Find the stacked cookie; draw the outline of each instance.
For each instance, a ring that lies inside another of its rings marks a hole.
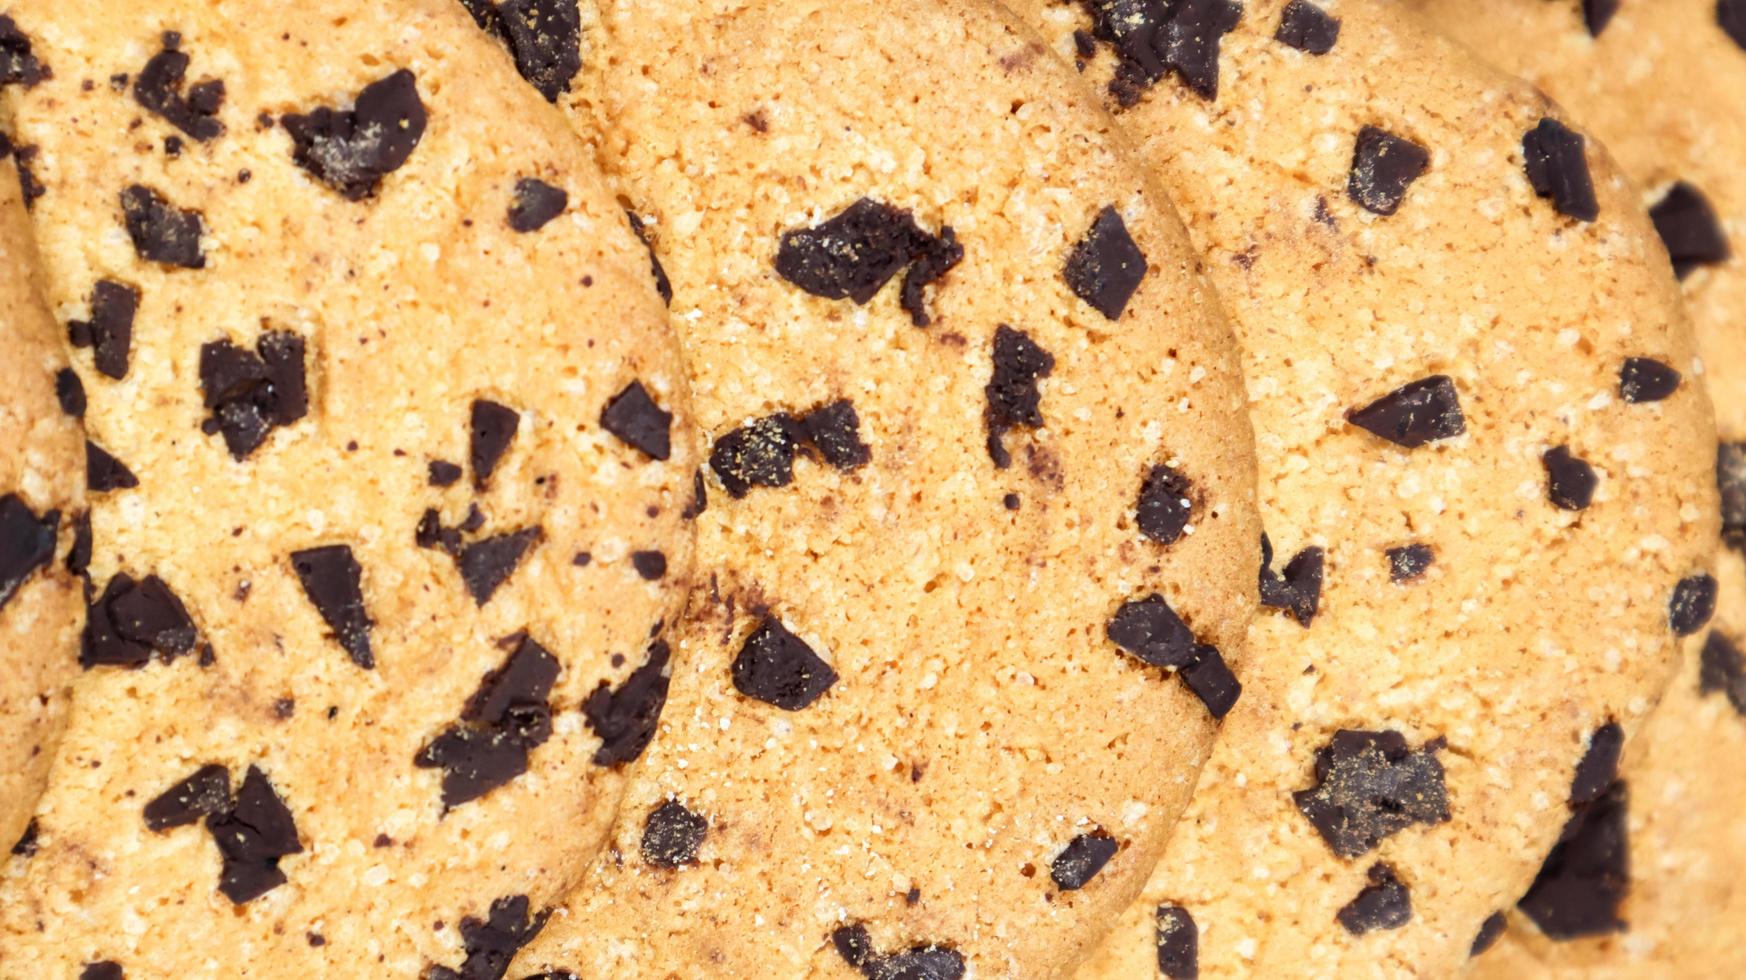
[[[1717,602],[1715,424],[1684,300],[1697,297],[1701,340],[1722,340],[1728,198],[1674,188],[1653,215],[1584,123],[1378,0],[395,0],[377,5],[13,0],[0,8],[0,103],[19,180],[0,201],[9,384],[0,449],[0,652],[23,682],[0,682],[0,831],[22,835],[0,881],[0,977],[1031,977],[1451,975],[1497,937],[1512,903],[1560,917],[1617,887],[1616,832],[1645,786],[1669,801],[1690,778],[1657,747],[1715,731],[1746,663],[1708,619]],[[1687,645],[1707,638],[1681,693],[1638,736]],[[1726,174],[1691,141],[1680,174],[1714,187]],[[1694,816],[1718,827],[1730,782]]]

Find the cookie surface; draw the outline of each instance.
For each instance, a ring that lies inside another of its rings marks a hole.
[[[1410,5],[1475,50],[1546,90],[1607,145],[1640,188],[1682,281],[1717,412],[1725,549],[1718,556],[1719,597],[1713,630],[1693,636],[1684,667],[1644,730],[1627,748],[1621,775],[1623,805],[1582,822],[1586,840],[1596,840],[1617,829],[1623,846],[1605,848],[1596,867],[1577,875],[1568,845],[1529,894],[1497,948],[1477,961],[1476,973],[1488,976],[1731,976],[1746,973],[1746,955],[1737,938],[1746,913],[1746,823],[1746,666],[1738,652],[1746,642],[1746,566],[1740,550],[1746,524],[1746,339],[1738,328],[1738,313],[1746,304],[1746,269],[1734,252],[1746,223],[1746,185],[1737,164],[1746,154],[1746,125],[1737,114],[1737,95],[1746,85],[1746,38],[1728,30],[1734,4],[1703,0],[1601,4],[1489,1],[1476,4],[1415,2]]]
[[[1440,976],[1458,968],[1483,921],[1521,894],[1564,821],[1580,759],[1635,729],[1672,671],[1677,635],[1703,619],[1715,497],[1706,455],[1712,428],[1690,332],[1649,221],[1604,152],[1549,104],[1385,8],[1361,2],[1030,3],[1017,4],[1106,96],[1173,198],[1230,308],[1244,354],[1260,463],[1260,505],[1272,552],[1258,584],[1271,611],[1253,628],[1246,689],[1152,880],[1082,976]]]
[[[76,671],[78,634],[82,604],[76,577],[68,566],[83,513],[83,440],[74,410],[81,410],[82,390],[68,372],[58,330],[44,308],[19,175],[28,173],[34,154],[0,139],[0,347],[7,355],[0,359],[0,843],[26,851],[32,846],[28,824],[62,729],[72,677]]]
[[[557,98],[586,131],[604,133],[599,153],[664,265],[709,453],[699,537],[701,590],[675,633],[673,697],[593,876],[519,956],[511,975],[567,970],[583,976],[1045,975],[1073,957],[1141,885],[1236,687],[1227,669],[1251,612],[1258,531],[1250,506],[1252,467],[1234,347],[1178,225],[1071,73],[985,6],[934,2],[630,2],[580,6],[582,69]]]
[[[39,809],[36,853],[14,859],[0,888],[0,972],[10,976],[343,976],[481,977],[531,933],[598,847],[662,690],[663,630],[689,580],[694,445],[679,360],[641,243],[563,120],[499,63],[461,9],[444,0],[387,3],[163,3],[137,8],[90,2],[13,4],[8,59],[22,47],[51,74],[5,95],[44,192],[33,210],[51,300],[88,398],[92,532],[90,611],[74,712]]]

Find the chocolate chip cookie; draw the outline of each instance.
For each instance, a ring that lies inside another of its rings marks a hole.
[[[1089,977],[1444,975],[1459,967],[1483,921],[1520,895],[1564,824],[1578,762],[1636,728],[1673,670],[1678,637],[1702,629],[1714,591],[1705,541],[1715,530],[1710,416],[1689,328],[1648,216],[1597,142],[1554,106],[1384,7],[1361,0],[1028,1],[1014,4],[1105,96],[1174,200],[1234,316],[1251,396],[1267,547],[1256,585],[1269,608],[1250,635],[1252,670],[1189,810],[1144,893],[1082,975]]]
[[[581,56],[528,58],[523,5],[500,3],[481,17],[518,63],[582,65],[552,96],[589,133],[665,271],[709,453],[700,488],[700,592],[674,632],[673,698],[592,876],[519,955],[510,975],[947,977],[1045,973],[1073,959],[1142,883],[1187,793],[1219,719],[1240,699],[1234,670],[1253,605],[1259,529],[1251,510],[1251,451],[1233,342],[1177,221],[1073,73],[990,6],[934,0],[623,3],[548,4],[536,27],[569,23],[551,9],[576,9]]]
[[[1498,949],[1478,961],[1477,973],[1488,976],[1732,976],[1746,973],[1746,952],[1738,940],[1746,899],[1738,883],[1746,867],[1746,666],[1746,559],[1746,342],[1736,322],[1746,302],[1746,270],[1734,250],[1746,218],[1746,185],[1735,163],[1746,153],[1746,126],[1737,111],[1738,94],[1746,84],[1746,5],[1712,0],[1541,3],[1519,0],[1449,3],[1415,1],[1411,5],[1483,55],[1540,86],[1607,144],[1639,188],[1683,286],[1716,408],[1720,441],[1716,453],[1725,547],[1718,558],[1719,600],[1712,630],[1693,635],[1685,666],[1642,733],[1627,746],[1619,783],[1606,805],[1578,813],[1521,902]]]
[[[18,1],[0,41],[5,100],[38,186],[33,215],[51,304],[70,347],[91,441],[89,601],[73,715],[37,813],[34,854],[17,859],[0,889],[0,951],[7,976],[487,976],[527,936],[594,855],[663,701],[669,625],[690,580],[695,448],[682,368],[642,243],[566,123],[513,73],[452,0],[115,4]]]
[[[76,576],[84,559],[77,547],[84,524],[83,438],[77,418],[84,412],[83,387],[67,364],[58,331],[43,304],[24,203],[37,187],[31,170],[36,151],[0,136],[0,349],[6,352],[0,360],[0,840],[21,855],[35,846],[29,822],[63,726],[76,655],[82,605]],[[0,62],[0,82],[21,85],[34,78],[19,61],[8,69]]]

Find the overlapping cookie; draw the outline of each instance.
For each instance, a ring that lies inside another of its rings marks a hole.
[[[1746,302],[1746,270],[1733,252],[1746,221],[1746,183],[1736,165],[1746,151],[1746,120],[1739,115],[1739,93],[1746,88],[1746,5],[1714,0],[1591,3],[1514,0],[1437,3],[1410,4],[1452,35],[1546,90],[1607,145],[1640,188],[1684,288],[1715,403],[1720,440],[1716,454],[1725,547],[1718,559],[1719,598],[1714,629],[1694,636],[1685,666],[1642,733],[1628,745],[1618,784],[1573,819],[1531,889],[1524,895],[1499,947],[1478,961],[1476,972],[1483,976],[1726,977],[1746,974],[1740,931],[1746,920],[1746,820],[1746,657],[1746,560],[1746,346],[1738,321]]]
[[[631,1],[597,4],[475,7],[533,81],[600,140],[600,155],[664,265],[709,454],[699,535],[700,596],[674,632],[673,697],[593,875],[518,958],[510,976],[996,976],[1046,973],[1069,960],[1139,888],[1189,790],[1217,723],[1239,694],[1232,671],[1252,608],[1257,542],[1249,437],[1233,342],[1175,218],[1073,74],[988,6],[931,0]],[[544,67],[581,64],[573,77]]]
[[[689,582],[694,453],[682,372],[644,247],[560,116],[524,86],[450,0],[112,4],[16,0],[0,37],[0,65],[30,65],[35,84],[8,84],[4,96],[39,189],[33,215],[51,303],[71,345],[91,440],[89,598],[74,712],[36,815],[35,851],[14,858],[0,887],[0,974],[10,977],[494,976],[592,856],[620,799],[624,765],[646,745],[667,684],[665,631]]]
[[[35,153],[0,136],[0,352],[0,527],[0,841],[20,854],[35,846],[29,822],[63,726],[76,655],[82,607],[76,572],[83,558],[75,551],[83,521],[83,441],[77,417],[83,410],[82,387],[67,366],[59,335],[42,302],[25,207],[36,188],[31,168]],[[37,65],[0,54],[0,84],[32,85],[40,81]],[[0,46],[5,45],[6,23],[0,19]]]
[[[1634,730],[1672,672],[1678,638],[1703,629],[1717,593],[1704,540],[1715,530],[1710,417],[1690,330],[1649,219],[1601,148],[1549,103],[1384,7],[1358,0],[1199,0],[1065,3],[1031,0],[1015,5],[1102,91],[1181,211],[1236,322],[1257,434],[1262,514],[1270,545],[1258,589],[1273,613],[1256,621],[1245,687],[1191,805],[1149,885],[1081,976],[1440,976],[1461,965],[1481,925],[1525,889],[1570,811],[1605,785],[1622,736]]]

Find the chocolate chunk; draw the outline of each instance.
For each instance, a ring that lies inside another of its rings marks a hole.
[[[223,812],[230,807],[231,794],[228,770],[223,765],[209,764],[201,767],[188,777],[175,784],[145,805],[144,816],[147,827],[154,832],[163,832],[169,829],[195,823],[205,817]]]
[[[1391,581],[1398,584],[1413,581],[1420,577],[1434,563],[1434,552],[1430,546],[1420,543],[1387,549],[1386,553],[1390,568]]]
[[[1669,620],[1671,629],[1677,636],[1687,636],[1695,633],[1710,621],[1715,611],[1717,592],[1717,581],[1706,573],[1686,577],[1677,583],[1669,602]]]
[[[827,463],[840,470],[851,470],[870,462],[870,449],[859,438],[859,415],[849,400],[839,400],[814,409],[798,419],[795,434],[816,448]]]
[[[1241,685],[1227,665],[1216,647],[1205,644],[1195,644],[1195,658],[1179,670],[1179,675],[1190,690],[1203,704],[1213,718],[1222,720],[1234,706],[1240,696]]]
[[[1719,492],[1723,541],[1731,547],[1746,550],[1746,443],[1724,443],[1718,443],[1716,473]]]
[[[693,497],[681,512],[681,517],[686,520],[694,520],[707,510],[708,502],[707,491],[701,469],[696,469],[694,473]]]
[[[1349,422],[1387,441],[1406,448],[1417,448],[1430,442],[1457,437],[1465,432],[1465,421],[1457,390],[1451,378],[1444,375],[1434,375],[1405,384],[1348,415]]]
[[[752,487],[785,487],[793,481],[792,467],[796,444],[800,437],[795,420],[785,414],[778,414],[757,419],[716,439],[710,455],[710,466],[730,495],[736,499],[745,497]]]
[[[637,551],[632,554],[632,563],[639,576],[648,581],[654,581],[662,579],[665,575],[667,570],[667,561],[665,555],[659,551]]]
[[[1057,887],[1064,891],[1078,890],[1090,882],[1119,850],[1118,842],[1100,827],[1090,832],[1077,835],[1051,861],[1051,877]]]
[[[1274,37],[1279,42],[1312,55],[1323,55],[1332,49],[1338,38],[1341,21],[1307,0],[1291,0],[1284,10]]]
[[[568,195],[564,190],[534,178],[521,178],[516,182],[513,202],[508,209],[508,222],[513,231],[520,233],[529,233],[539,229],[563,213],[568,203]]]
[[[666,643],[657,640],[650,646],[647,659],[615,691],[603,680],[583,702],[581,709],[590,729],[603,741],[592,757],[594,765],[613,766],[638,759],[654,736],[669,688],[669,679],[664,672],[670,657],[670,649]]]
[[[1092,38],[1108,43],[1115,51],[1119,63],[1108,89],[1122,107],[1128,107],[1137,103],[1149,87],[1163,77],[1168,69],[1160,54],[1165,41],[1162,30],[1168,8],[1164,0],[1081,0],[1093,21]],[[1090,57],[1085,45],[1081,50],[1082,57]]]
[[[832,932],[832,942],[840,956],[868,980],[961,980],[965,971],[964,959],[955,949],[937,944],[916,945],[900,953],[879,954],[865,925],[855,924],[840,927]]]
[[[53,560],[60,517],[59,511],[47,510],[40,517],[15,493],[0,497],[0,610],[4,608],[25,581],[39,569],[47,567]]]
[[[1718,0],[1716,10],[1718,24],[1729,37],[1742,49],[1746,49],[1746,0]],[[0,73],[0,83],[4,82],[4,75]],[[5,36],[0,32],[0,41]]]
[[[1628,403],[1646,403],[1660,401],[1672,395],[1680,385],[1681,377],[1679,372],[1663,362],[1643,357],[1626,358],[1619,373],[1619,393],[1622,400]]]
[[[1143,599],[1124,603],[1106,625],[1106,636],[1123,651],[1148,664],[1159,667],[1180,668],[1192,663],[1197,657],[1195,637],[1188,626],[1173,610],[1161,595],[1153,594]]]
[[[74,522],[74,540],[67,554],[65,565],[69,573],[80,576],[87,574],[93,549],[93,541],[90,515],[88,511],[80,513]]]
[[[731,667],[733,685],[742,694],[790,712],[809,707],[839,679],[837,673],[805,643],[772,617],[766,617],[744,642]]]
[[[359,201],[374,195],[382,179],[406,163],[425,131],[428,116],[417,92],[415,75],[403,68],[365,86],[357,95],[353,108],[340,110],[320,105],[306,114],[286,114],[281,120],[294,145],[293,160],[318,180],[350,200]]]
[[[459,465],[443,460],[433,460],[428,465],[428,481],[431,486],[447,488],[458,482],[463,474],[463,470]]]
[[[223,862],[219,890],[236,905],[242,905],[285,883],[288,879],[279,867],[280,858],[303,852],[291,812],[259,767],[251,764],[236,794],[234,806],[225,813],[207,816],[206,825],[218,846]]]
[[[466,956],[458,970],[434,964],[425,971],[424,980],[503,980],[516,953],[534,939],[546,923],[549,911],[530,916],[530,901],[525,895],[514,895],[492,901],[486,921],[470,915],[463,918],[459,926]]]
[[[670,458],[670,429],[673,415],[658,406],[640,382],[634,380],[606,403],[600,418],[601,426],[622,441],[655,460],[664,461]]]
[[[511,51],[519,73],[550,102],[556,103],[559,97],[566,92],[581,66],[580,45],[581,26],[577,0],[504,0],[496,6],[502,37]]]
[[[1185,476],[1168,466],[1160,464],[1152,467],[1143,481],[1137,505],[1137,525],[1146,537],[1165,544],[1173,543],[1181,537],[1192,516],[1193,505],[1190,496],[1192,485]]]
[[[38,849],[38,841],[40,829],[37,819],[32,818],[28,822],[19,839],[11,846],[10,853],[14,856],[28,858],[34,856]]]
[[[646,819],[639,849],[644,861],[652,866],[673,869],[696,862],[698,851],[706,835],[708,823],[705,817],[690,810],[676,800],[670,799],[651,812]]]
[[[119,380],[126,376],[129,366],[132,333],[140,295],[135,287],[109,280],[100,280],[93,288],[90,320],[69,322],[69,339],[75,347],[92,347],[94,351],[94,365],[101,374]]]
[[[543,530],[536,526],[479,540],[465,546],[457,557],[463,581],[478,606],[484,606],[521,563],[527,552],[543,538]]]
[[[1700,656],[1700,691],[1705,695],[1719,691],[1723,693],[1736,713],[1746,717],[1746,658],[1735,643],[1713,629],[1707,637]]]
[[[121,965],[114,961],[105,960],[85,964],[80,972],[79,980],[125,980],[125,974]]]
[[[1584,755],[1578,764],[1573,778],[1569,801],[1572,807],[1589,804],[1598,799],[1617,778],[1619,761],[1623,743],[1623,734],[1619,725],[1610,721],[1595,730],[1590,737]]]
[[[1700,266],[1721,263],[1731,257],[1730,243],[1711,204],[1698,188],[1684,181],[1679,181],[1649,210],[1654,225],[1669,253],[1677,277],[1682,280]]]
[[[1490,949],[1503,934],[1507,923],[1505,915],[1501,912],[1494,912],[1483,922],[1470,947],[1469,958],[1478,957]]]
[[[1259,582],[1261,604],[1266,607],[1283,609],[1305,628],[1309,627],[1318,611],[1324,575],[1325,553],[1322,547],[1312,546],[1302,549],[1287,563],[1282,572],[1272,572],[1272,549],[1269,540],[1262,535],[1263,558]]]
[[[525,634],[502,667],[487,674],[463,710],[459,720],[421,749],[413,762],[421,768],[443,768],[442,795],[445,811],[480,797],[528,771],[528,753],[548,739],[552,731],[552,709],[547,699],[561,669],[555,657]]]
[[[288,426],[306,417],[308,410],[304,339],[287,331],[270,331],[259,336],[254,353],[223,339],[202,345],[199,368],[204,404],[212,413],[201,427],[208,434],[220,434],[233,458],[241,462],[263,445],[273,428]]]
[[[191,269],[203,269],[206,263],[200,239],[205,231],[202,214],[197,210],[177,208],[153,189],[135,184],[122,191],[120,201],[127,231],[139,258],[169,266]]]
[[[13,83],[28,89],[53,75],[48,66],[35,57],[31,39],[21,31],[10,16],[0,14],[0,89]]]
[[[1156,960],[1160,975],[1171,980],[1198,980],[1198,927],[1189,912],[1179,905],[1162,904],[1155,909],[1155,928]]]
[[[87,489],[92,492],[108,492],[120,489],[132,489],[139,485],[138,480],[128,467],[96,444],[87,440],[86,451]]]
[[[1208,100],[1216,98],[1218,88],[1220,44],[1223,36],[1235,28],[1242,15],[1242,4],[1229,0],[1173,0],[1162,20],[1162,36],[1154,39],[1158,56],[1167,70],[1173,72],[1195,93]]]
[[[1430,154],[1418,144],[1374,126],[1365,125],[1357,137],[1348,183],[1348,194],[1352,200],[1373,213],[1386,216],[1395,214],[1410,185],[1427,170]]]
[[[961,259],[961,250],[948,227],[937,237],[920,229],[909,211],[863,197],[836,215],[812,227],[783,232],[774,266],[781,277],[808,293],[831,300],[849,299],[864,306],[901,270],[911,267],[903,288],[903,305],[916,326],[926,326],[929,320],[920,300],[925,286],[941,276]]]
[[[1374,731],[1341,729],[1316,753],[1314,786],[1292,793],[1296,805],[1337,855],[1351,860],[1372,850],[1383,840],[1415,823],[1434,824],[1450,819],[1443,767],[1436,756],[1436,742],[1413,752],[1402,734],[1394,730]]]
[[[87,408],[87,399],[83,385],[76,372],[69,368],[62,368],[55,375],[55,391],[57,399],[64,413],[76,419],[83,419]]]
[[[479,399],[472,402],[469,427],[470,443],[470,460],[476,488],[484,490],[490,477],[506,452],[518,429],[520,415],[515,409],[487,400]]]
[[[81,645],[80,662],[86,668],[102,665],[136,668],[144,666],[155,652],[161,661],[167,663],[191,651],[197,636],[196,629],[184,605],[161,579],[153,575],[136,583],[127,573],[116,573],[94,604],[90,603]]]
[[[1621,0],[1583,0],[1582,5],[1585,24],[1591,37],[1599,37],[1617,11]]]
[[[1110,321],[1119,320],[1127,304],[1148,271],[1148,262],[1128,232],[1123,219],[1113,206],[1105,206],[1097,215],[1087,232],[1073,247],[1066,259],[1064,277],[1071,290]]]
[[[994,337],[992,358],[993,368],[991,381],[985,388],[987,403],[985,422],[987,429],[987,449],[997,468],[1004,469],[1011,465],[1011,457],[1003,442],[1004,433],[1013,426],[1040,427],[1044,422],[1040,409],[1039,380],[1052,374],[1055,359],[1024,333],[999,323]]]
[[[1397,878],[1392,867],[1384,863],[1378,863],[1371,866],[1367,873],[1368,883],[1353,900],[1338,911],[1337,920],[1350,934],[1359,935],[1375,930],[1399,928],[1409,922],[1412,914],[1409,892],[1405,884]]]
[[[1557,508],[1579,512],[1589,506],[1598,483],[1598,477],[1592,466],[1584,460],[1573,455],[1567,446],[1561,445],[1546,451],[1541,458],[1548,477],[1548,498]]]
[[[27,210],[32,210],[36,201],[46,194],[46,188],[36,176],[31,165],[39,149],[34,146],[16,148],[13,154],[14,165],[19,181],[21,196]]]
[[[633,232],[649,253],[652,276],[658,293],[662,298],[664,303],[670,307],[673,293],[671,283],[661,263],[650,238],[647,233],[643,219],[636,212],[627,210],[626,214]]]
[[[1625,931],[1626,924],[1618,914],[1630,884],[1627,833],[1627,788],[1623,782],[1614,784],[1604,795],[1572,816],[1518,907],[1549,937],[1558,941]]]
[[[361,588],[361,569],[350,547],[343,545],[330,545],[291,553],[291,562],[305,593],[333,633],[333,637],[356,665],[371,670],[375,665],[370,639],[373,623],[365,608]]]
[[[185,95],[182,90],[190,58],[179,50],[180,36],[171,31],[163,35],[163,49],[151,58],[137,76],[133,90],[135,99],[141,106],[163,118],[194,139],[204,142],[214,139],[225,130],[216,117],[226,96],[223,81],[208,79],[192,85]]]
[[[1524,134],[1522,142],[1526,174],[1538,197],[1551,198],[1558,213],[1586,222],[1593,221],[1599,214],[1584,150],[1584,138],[1555,119],[1543,118],[1535,128]]]
[[[951,226],[942,226],[938,237],[922,235],[920,247],[915,251],[910,268],[906,271],[900,287],[900,307],[909,314],[914,327],[926,327],[932,324],[932,318],[926,306],[926,288],[942,279],[961,262],[964,256],[964,250]]]

